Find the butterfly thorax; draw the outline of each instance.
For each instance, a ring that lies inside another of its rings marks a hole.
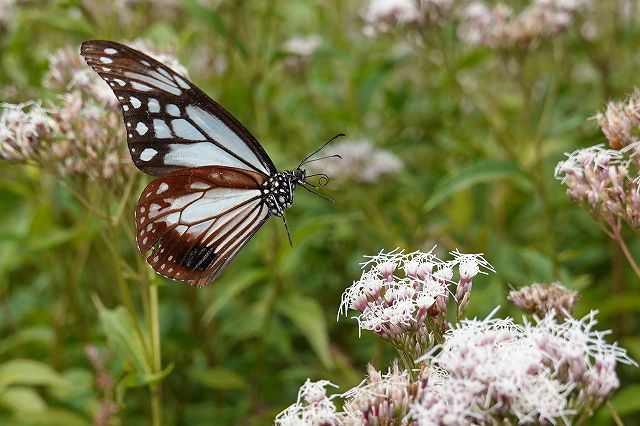
[[[304,182],[305,176],[305,170],[297,169],[293,171],[286,171],[278,172],[273,175],[260,186],[262,197],[272,215],[280,217],[284,216],[286,210],[291,207],[294,199],[294,191],[297,184]]]

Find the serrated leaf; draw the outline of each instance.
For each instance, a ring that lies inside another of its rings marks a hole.
[[[307,340],[322,363],[326,368],[333,368],[333,361],[330,354],[328,334],[326,321],[321,306],[313,299],[306,297],[292,294],[284,297],[279,300],[278,306],[278,311],[288,318],[298,329]]]
[[[517,178],[522,182],[529,183],[526,176],[516,163],[506,160],[482,160],[462,168],[452,175],[444,177],[436,183],[434,190],[425,205],[425,209],[429,211],[436,207],[455,193],[459,192],[481,183],[486,183],[511,178]]]
[[[38,361],[26,359],[16,359],[0,364],[0,389],[14,384],[27,385],[37,385],[46,386],[65,387],[71,384],[48,365]]]

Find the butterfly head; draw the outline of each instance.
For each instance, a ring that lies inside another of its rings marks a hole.
[[[305,170],[300,168],[297,168],[291,172],[292,176],[293,177],[296,184],[300,184],[301,185],[306,183],[307,179],[307,175]]]

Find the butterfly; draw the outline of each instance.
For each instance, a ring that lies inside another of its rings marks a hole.
[[[330,140],[290,171],[279,171],[255,137],[230,113],[181,75],[145,54],[121,44],[109,41],[92,40],[82,43],[81,54],[87,63],[110,87],[120,103],[126,128],[129,151],[137,169],[158,177],[149,183],[140,196],[135,213],[137,246],[142,254],[152,250],[146,260],[160,275],[201,287],[215,280],[270,216],[284,217],[285,211],[293,204],[295,188],[299,185],[319,196],[329,199],[314,191],[306,171],[300,168],[316,153],[339,135]]]

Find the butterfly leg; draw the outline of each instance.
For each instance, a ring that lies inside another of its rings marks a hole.
[[[292,242],[291,237],[286,220],[284,214],[282,217],[283,221],[288,237],[289,242],[291,247],[292,247]]]

